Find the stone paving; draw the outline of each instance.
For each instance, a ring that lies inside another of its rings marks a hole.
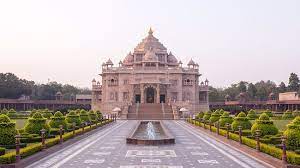
[[[183,121],[163,121],[167,127],[174,136],[176,141],[176,145],[150,146],[145,146],[127,145],[125,140],[134,127],[137,123],[137,121],[130,120],[132,121],[117,121],[117,123],[111,126],[99,131],[92,135],[74,144],[60,150],[36,162],[28,167],[51,168],[61,167],[66,168],[70,167],[75,168],[91,168],[95,167],[112,168],[185,168],[214,167],[235,168],[239,167],[250,168],[257,168],[266,167],[266,166],[247,156],[209,137],[205,136]]]

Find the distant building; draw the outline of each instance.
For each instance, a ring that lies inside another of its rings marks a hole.
[[[122,113],[127,113],[131,106],[139,103],[139,107],[143,110],[143,104],[157,104],[157,107],[162,107],[158,104],[163,103],[173,107],[171,109],[179,109],[183,106],[193,112],[206,111],[209,109],[208,98],[208,80],[200,81],[199,65],[192,60],[192,59],[188,62],[187,67],[183,67],[182,62],[177,59],[172,53],[167,51],[167,49],[158,39],[153,36],[153,31],[150,29],[147,37],[142,40],[142,42],[137,45],[132,53],[128,53],[124,60],[119,62],[116,67],[110,59],[106,62],[102,64],[102,72],[100,75],[102,78],[102,84],[93,79],[92,100],[92,110],[99,110],[104,113],[109,113],[116,107],[122,109]]]
[[[296,100],[300,100],[300,97],[298,93],[296,92],[285,92],[283,93],[279,93],[279,101],[287,101]]]
[[[92,100],[92,95],[86,94],[76,94],[75,100],[77,101],[75,102],[91,102]]]

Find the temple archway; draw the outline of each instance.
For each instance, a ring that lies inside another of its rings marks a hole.
[[[155,103],[156,90],[152,87],[147,87],[145,90],[145,102],[148,103]]]

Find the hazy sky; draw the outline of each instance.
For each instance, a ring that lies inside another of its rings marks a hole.
[[[200,65],[200,70],[203,75],[203,79],[208,78],[213,86],[227,86],[232,83],[242,80],[255,82],[261,80],[272,80],[278,83],[282,81],[287,82],[289,73],[293,72],[300,73],[300,0],[186,0],[153,0],[149,1],[135,0],[102,1],[98,0],[22,0],[18,1],[12,0],[1,0],[0,5],[0,72],[13,72],[20,77],[44,83],[48,80],[72,84],[82,87],[90,87],[92,78],[97,78],[101,70],[101,64],[110,57],[116,65],[146,36],[150,25],[154,30],[154,34],[175,56],[186,64],[191,57]]]

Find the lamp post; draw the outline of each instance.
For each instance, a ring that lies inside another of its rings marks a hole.
[[[260,151],[260,133],[261,131],[260,130],[256,130],[255,133],[255,137],[257,142],[256,145],[256,149],[259,153]]]
[[[73,135],[75,135],[75,131],[76,123],[74,122],[72,123],[73,129]]]
[[[16,150],[16,162],[18,163],[19,162],[21,158],[20,153],[20,138],[21,138],[20,134],[19,134],[15,136],[15,140]]]
[[[238,126],[239,136],[239,143],[242,144],[242,126]]]
[[[287,140],[286,136],[282,136],[281,138],[282,144],[282,161],[283,165],[286,165],[287,164],[287,160],[286,145],[286,140]]]
[[[230,138],[229,134],[230,124],[228,123],[226,123],[227,133],[226,134],[226,138],[229,139]]]
[[[46,131],[47,130],[43,129],[39,132],[41,132],[42,140],[42,149],[45,149],[46,148],[45,143],[45,135]]]
[[[60,125],[59,134],[60,132],[60,144],[64,143],[63,142],[63,136],[62,138],[63,134],[63,125]]]
[[[220,133],[219,130],[220,132],[220,124],[218,120],[217,122],[217,135],[221,134]]]

